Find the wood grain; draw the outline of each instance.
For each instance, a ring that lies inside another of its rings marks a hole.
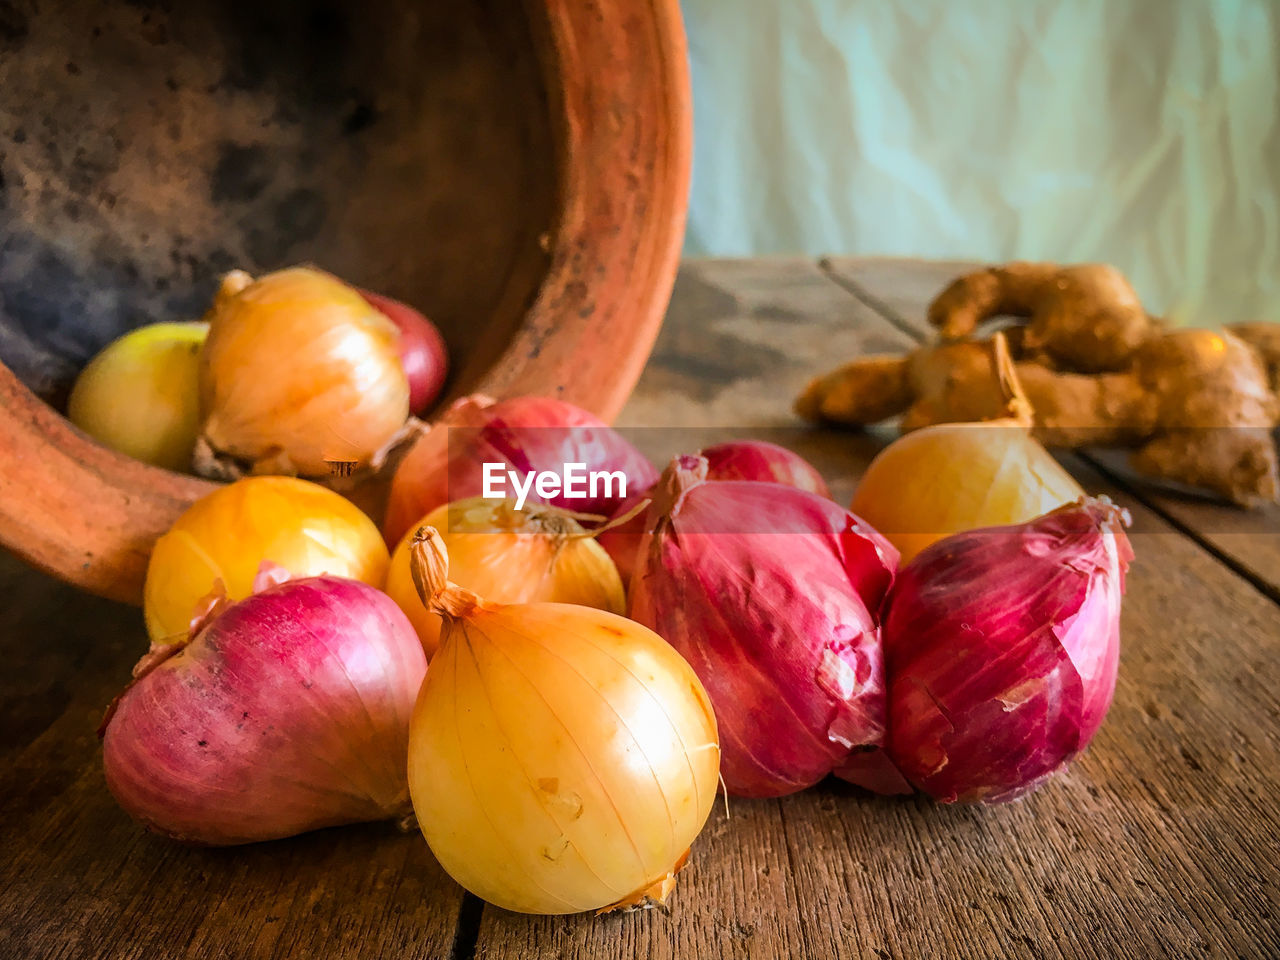
[[[105,792],[93,728],[145,642],[138,611],[78,593],[0,554],[0,781],[0,956],[56,958],[306,957],[607,958],[1019,958],[1280,957],[1280,611],[1253,584],[1078,456],[1066,463],[1090,490],[1110,494],[1133,512],[1135,558],[1124,608],[1121,670],[1113,710],[1087,755],[1037,793],[1015,804],[990,809],[945,807],[919,799],[880,799],[834,781],[786,799],[718,804],[668,909],[602,917],[533,918],[481,906],[442,874],[420,839],[379,825],[342,829],[237,850],[196,850],[149,837],[125,818]],[[784,437],[821,466],[841,500],[888,434],[812,430],[798,426],[787,411],[794,392],[814,371],[860,352],[907,348],[911,337],[812,263],[797,261],[695,261],[684,266],[653,361],[619,422],[659,457],[731,433]]]
[[[1155,480],[1141,476],[1128,466],[1126,452],[1114,450],[1089,450],[1084,458],[1177,527],[1187,533],[1274,599],[1280,601],[1280,505],[1273,504],[1248,512],[1193,492],[1174,491]],[[952,279],[980,265],[972,261],[928,261],[894,258],[827,258],[822,268],[860,300],[917,340],[934,335],[926,320],[927,303]]]

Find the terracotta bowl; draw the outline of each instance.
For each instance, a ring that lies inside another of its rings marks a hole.
[[[100,348],[132,326],[201,314],[222,272],[237,266],[256,272],[307,261],[418,306],[441,326],[452,352],[450,393],[557,394],[610,419],[624,403],[653,344],[673,281],[686,210],[691,134],[686,54],[677,0],[636,0],[279,2],[275,0],[49,0],[3,7],[0,23],[0,542],[34,565],[96,594],[138,603],[150,545],[209,483],[135,462],[95,444],[57,413],[79,368]]]

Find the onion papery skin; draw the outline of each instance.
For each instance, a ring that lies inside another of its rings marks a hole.
[[[1120,652],[1120,616],[1125,572],[1133,553],[1123,529],[1124,513],[1105,500],[1085,499],[1025,524],[958,534],[935,543],[899,572],[888,602],[883,635],[890,689],[890,757],[914,785],[941,802],[999,802],[1014,799],[1033,789],[1084,749],[1102,724],[1113,697]]]
[[[719,757],[715,719],[708,696],[690,666],[655,633],[621,616],[581,606],[550,603],[496,605],[471,597],[446,617],[442,640],[415,708],[409,742],[409,784],[420,828],[439,862],[466,889],[493,904],[522,913],[564,914],[665,899],[715,801]]]
[[[199,428],[198,370],[200,353],[209,325],[201,322],[169,322],[140,327],[115,340],[94,357],[78,377],[68,401],[67,419],[105,446],[148,463],[171,470],[191,472],[192,454]]]
[[[728,793],[752,798],[790,794],[818,782],[849,756],[851,749],[874,750],[883,747],[886,721],[885,685],[879,634],[879,610],[896,568],[896,550],[864,522],[827,499],[782,485],[735,481],[705,482],[706,460],[682,456],[665,473],[647,523],[654,532],[646,536],[630,592],[630,616],[654,629],[690,662],[708,690],[716,710],[723,754],[722,774]]]
[[[389,556],[376,525],[352,503],[330,489],[301,479],[285,477],[249,477],[221,487],[194,503],[155,544],[148,563],[143,605],[148,634],[154,643],[174,642],[186,638],[196,606],[213,589],[215,580],[221,580],[230,599],[249,597],[262,561],[270,561],[297,577],[327,574],[359,580],[380,587],[385,577]]]
[[[732,480],[781,483],[825,497],[830,496],[827,486],[819,471],[800,456],[776,444],[757,440],[729,441],[705,448],[698,454],[708,461],[707,479],[711,481],[727,481]],[[645,532],[646,511],[641,511],[628,521],[601,533],[597,539],[614,561],[625,583],[629,583],[635,569],[640,542]],[[654,494],[651,487],[632,494],[614,512],[613,519],[620,518]]]
[[[821,474],[801,456],[777,444],[759,440],[739,440],[714,445],[700,450],[700,455],[708,461],[708,480],[738,480],[780,483],[824,497],[829,497],[829,490]]]
[[[1012,421],[940,424],[909,432],[885,448],[868,467],[849,506],[895,545],[905,565],[930,544],[955,532],[1026,522],[1085,495],[1081,487],[1030,433],[1027,427]]]
[[[188,644],[140,676],[118,699],[104,729],[104,769],[108,788],[125,811],[151,829],[172,838],[207,845],[229,845],[281,838],[328,826],[403,817],[409,812],[405,759],[411,710],[426,671],[426,661],[410,623],[390,599],[366,584],[340,578],[322,577],[288,581],[232,605],[201,629]]]
[[[356,289],[321,271],[301,266],[265,275],[236,292],[220,293],[209,315],[210,331],[201,356],[199,380],[203,438],[215,452],[249,463],[268,464],[273,472],[294,472],[307,476],[328,476],[335,461],[368,467],[404,426],[409,413],[409,384],[399,356],[399,333],[394,323],[367,302]]]
[[[399,355],[408,381],[410,413],[422,416],[440,394],[448,374],[448,357],[445,342],[437,327],[417,310],[395,299],[367,290],[359,290],[361,296],[372,306],[393,322],[399,330]]]
[[[590,413],[562,400],[528,395],[498,402],[479,395],[460,399],[407,453],[393,477],[384,526],[387,543],[396,544],[419,519],[445,503],[481,495],[484,462],[501,463],[523,475],[533,470],[562,472],[568,463],[585,463],[587,471],[622,471],[627,478],[627,494],[650,487],[657,477],[657,470],[629,441]],[[579,513],[609,516],[625,497],[569,498],[558,496],[547,502]],[[529,501],[538,500],[531,490]]]
[[[393,553],[384,589],[413,622],[429,659],[438,648],[442,618],[424,607],[411,576],[411,545],[417,527],[428,526],[438,529],[448,548],[450,580],[497,603],[558,602],[580,604],[624,615],[626,606],[624,585],[610,556],[571,518],[530,505],[517,511],[512,502],[471,498],[437,508],[406,534]]]

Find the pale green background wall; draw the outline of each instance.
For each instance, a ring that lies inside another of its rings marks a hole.
[[[1108,260],[1126,270],[1151,309],[1197,324],[1280,316],[1280,0],[704,0],[683,0],[694,78],[695,158],[687,254],[878,253],[946,257]]]

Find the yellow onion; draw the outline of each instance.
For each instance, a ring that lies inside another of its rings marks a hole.
[[[855,491],[850,510],[871,524],[898,549],[904,566],[930,544],[952,534],[980,528],[1026,523],[1085,495],[1081,487],[1031,434],[1034,416],[1017,379],[1003,336],[998,333],[994,339],[997,370],[1008,399],[1008,416],[985,422],[935,424],[907,433],[889,445],[870,464]]]
[[[512,500],[488,500],[476,497],[441,506],[426,516],[418,526],[427,525],[439,529],[449,551],[451,580],[499,604],[544,601],[580,604],[620,614],[625,612],[625,591],[617,568],[603,548],[565,511],[537,503],[518,510]],[[392,556],[384,589],[412,621],[429,658],[438,646],[442,619],[427,609],[419,597],[409,568],[413,530],[402,539]]]
[[[144,611],[148,634],[154,643],[171,643],[186,637],[198,604],[212,591],[215,580],[221,580],[230,599],[249,597],[264,559],[298,577],[331,574],[382,586],[389,555],[376,525],[352,503],[329,489],[301,479],[282,477],[249,477],[218,489],[191,505],[156,543],[149,561],[144,590]]]
[[[518,912],[560,914],[665,900],[714,803],[720,754],[714,717],[708,696],[688,663],[655,633],[616,614],[581,606],[555,603],[497,605],[447,581],[448,555],[440,534],[427,526],[412,544],[412,570],[425,602],[443,617],[442,640],[414,709],[409,738],[409,787],[419,825],[439,863],[464,887],[491,903]]]
[[[134,330],[109,344],[88,364],[77,379],[68,402],[68,417],[76,426],[106,446],[137,459],[167,469],[189,471],[199,426],[197,376],[200,350],[208,331],[208,324],[201,322],[154,323]]]
[[[370,465],[403,428],[409,412],[409,387],[399,356],[399,334],[395,325],[350,286],[321,271],[301,266],[268,274],[255,281],[240,271],[227,275],[209,317],[211,325],[200,366],[200,399],[203,416],[202,437],[214,453],[246,462],[260,471],[318,476],[332,472],[334,463],[351,464],[353,469]]]
[[[877,529],[899,550],[904,565],[930,544],[951,534],[979,528],[1024,523],[1085,495],[1080,486],[1031,435],[1027,427],[1014,422],[994,421],[985,423],[935,425],[914,431],[895,441],[872,461],[856,490],[849,509]]]

